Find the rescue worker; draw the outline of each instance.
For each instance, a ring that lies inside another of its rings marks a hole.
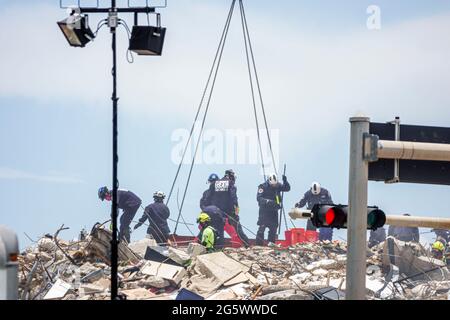
[[[208,177],[208,180],[209,186],[207,190],[205,190],[200,201],[200,206],[201,210],[204,210],[204,208],[210,205],[210,196],[211,192],[210,190],[212,185],[218,180],[219,180],[219,176],[217,174],[213,173]]]
[[[120,219],[119,235],[119,239],[125,239],[129,244],[130,240],[130,231],[131,233],[130,225],[140,206],[142,202],[138,196],[132,192],[127,190],[119,189],[117,192],[117,205],[119,209],[122,209],[123,213]],[[106,186],[99,188],[98,192],[98,196],[103,202],[104,200],[111,201],[112,199],[112,190],[109,190]]]
[[[448,244],[450,241],[450,230],[440,229],[432,229],[431,231],[435,233],[437,238],[440,237],[444,239]]]
[[[398,240],[408,242],[415,242],[419,243],[419,237],[420,239],[419,231],[418,227],[402,227],[394,226],[390,225],[388,229],[388,236],[392,236]],[[410,214],[402,214],[405,216],[410,216]]]
[[[446,259],[446,243],[445,239],[441,238],[438,238],[432,245],[431,253],[433,257],[433,258],[447,262]]]
[[[237,194],[237,189],[235,185],[236,175],[232,169],[225,170],[225,174],[223,178],[213,181],[211,184],[203,204],[213,205],[217,207],[226,214],[229,223],[235,230],[238,236],[243,243],[245,247],[249,247],[249,240],[242,228],[242,226],[239,221],[239,208]]]
[[[256,245],[264,245],[264,239],[265,229],[268,228],[268,239],[269,243],[275,243],[278,224],[278,212],[281,208],[280,195],[281,192],[286,192],[290,191],[290,186],[285,175],[282,176],[283,183],[279,182],[276,174],[270,174],[266,182],[258,186],[257,199],[256,197],[259,207],[259,217],[257,223],[259,227],[257,232]]]
[[[168,207],[164,204],[165,195],[163,191],[158,191],[153,194],[154,202],[146,207],[142,216],[134,227],[134,231],[144,224],[148,219],[149,225],[147,229],[147,234],[151,235],[155,240],[158,244],[162,244],[167,243],[169,237],[170,231],[167,220],[170,215],[170,211]]]
[[[303,197],[294,207],[301,208],[306,205],[308,210],[311,210],[315,204],[333,204],[333,201],[330,192],[325,188],[321,186],[319,182],[313,182],[310,189],[306,192]],[[319,240],[323,241],[327,240],[331,241],[333,234],[333,228],[319,228]],[[312,223],[311,219],[308,219],[307,224],[307,230],[311,230],[315,231],[317,229]]]
[[[375,230],[371,230],[370,233],[368,244],[368,247],[371,248],[385,241],[386,239],[386,230],[383,228],[379,228],[374,231]]]
[[[220,249],[223,248],[224,242],[224,228],[226,220],[226,214],[216,206],[211,205],[203,208],[202,212],[208,214],[208,215],[211,219],[210,225],[216,230],[217,234],[216,249]]]
[[[207,250],[207,252],[213,252],[215,248],[216,243],[217,233],[215,229],[211,226],[211,219],[208,214],[202,212],[197,219],[197,223],[199,224],[200,232],[198,236],[197,236],[199,243],[203,245]]]

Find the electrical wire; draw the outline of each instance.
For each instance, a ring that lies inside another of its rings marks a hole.
[[[97,25],[97,28],[95,32],[94,33],[94,37],[96,37],[98,33],[103,26],[107,25],[107,19],[103,19],[102,21],[101,19]]]
[[[131,32],[125,20],[121,19],[120,18],[118,22],[120,26],[121,24],[127,32],[128,38],[130,42],[131,39]],[[126,58],[127,62],[131,64],[134,63],[134,57],[132,51],[131,52],[128,48],[127,50],[126,53]]]

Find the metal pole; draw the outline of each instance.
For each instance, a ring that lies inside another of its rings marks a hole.
[[[346,300],[362,300],[366,299],[365,277],[366,275],[366,245],[367,223],[368,171],[368,162],[363,159],[363,134],[369,132],[369,117],[358,116],[350,118],[351,127],[350,148],[349,179],[349,204],[347,242],[346,291]]]
[[[391,225],[405,227],[421,227],[425,228],[446,229],[450,229],[450,218],[426,217],[414,216],[392,215],[386,215],[386,225]]]
[[[433,161],[450,161],[450,144],[429,143],[402,141],[379,140],[378,143],[377,157],[380,159],[399,159]]]
[[[283,199],[284,201],[284,192],[281,192],[281,201],[280,206],[281,204],[280,212],[278,230],[277,235],[279,235],[281,231],[281,223],[282,215],[284,216],[285,228],[287,231],[288,229],[288,225],[287,223]],[[284,164],[283,176],[284,175],[286,175],[286,164]]]
[[[113,166],[112,181],[113,185],[112,202],[112,230],[111,253],[111,300],[116,300],[118,293],[118,233],[117,222],[118,214],[117,197],[118,181],[117,177],[118,157],[118,146],[117,111],[118,107],[117,86],[117,63],[116,52],[117,48],[116,43],[116,27],[111,25],[112,40],[113,62],[112,77],[113,75],[113,91],[112,95],[113,109]],[[111,0],[111,10],[113,13],[116,9],[116,0]]]

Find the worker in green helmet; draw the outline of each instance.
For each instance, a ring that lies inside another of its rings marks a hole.
[[[198,238],[199,243],[206,247],[207,251],[209,252],[213,252],[215,248],[216,241],[217,235],[217,230],[216,230],[210,225],[211,221],[211,219],[209,215],[203,212],[202,212],[197,219],[197,223],[199,224],[200,232],[197,238]]]

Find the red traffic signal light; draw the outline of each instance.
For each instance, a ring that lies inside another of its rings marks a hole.
[[[315,204],[311,211],[312,215],[311,220],[314,226],[318,228],[323,227],[334,228],[338,228],[338,229],[347,227],[348,206],[347,205]],[[384,212],[377,207],[373,206],[367,208],[367,230],[375,230],[385,225],[386,219]]]
[[[344,206],[336,205],[326,205],[316,204],[312,209],[313,217],[311,218],[313,225],[317,227],[344,228],[346,227],[347,217],[347,213]]]

